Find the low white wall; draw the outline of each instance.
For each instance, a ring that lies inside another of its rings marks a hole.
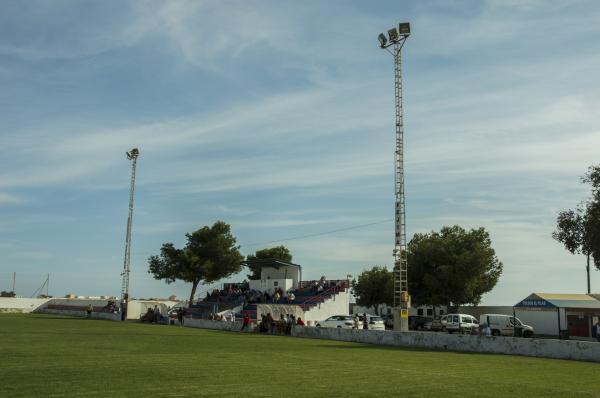
[[[296,337],[325,339],[381,345],[469,352],[517,355],[596,362],[600,362],[600,343],[581,341],[576,341],[545,339],[533,339],[506,337],[492,337],[424,332],[401,332],[322,328],[302,327],[294,326],[291,335]]]
[[[33,311],[44,305],[49,301],[53,299],[46,298],[42,299],[34,298],[16,298],[0,297],[0,312],[17,313],[28,313]]]
[[[186,318],[184,321],[184,326],[189,327],[217,330],[232,331],[238,332],[241,330],[243,323],[240,321],[231,322],[208,320],[198,319],[194,319]]]
[[[44,309],[35,312],[56,315],[63,315],[75,317],[86,317],[87,315],[85,311],[56,310],[52,309]],[[95,312],[92,312],[91,317],[93,319],[103,319],[108,320],[119,321],[121,318],[120,314]]]

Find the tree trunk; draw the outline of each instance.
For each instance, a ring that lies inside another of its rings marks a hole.
[[[193,299],[198,285],[200,281],[198,280],[194,280],[192,283],[192,288],[189,300],[189,305],[191,306],[193,303]]]

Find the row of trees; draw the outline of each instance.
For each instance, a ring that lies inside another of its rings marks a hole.
[[[411,267],[410,282],[414,302],[435,305],[478,303],[482,295],[494,287],[502,270],[502,265],[497,259],[487,232],[483,228],[466,231],[458,225],[427,234],[416,234],[408,245],[409,261]],[[206,226],[192,233],[186,234],[187,243],[181,250],[169,242],[162,245],[160,254],[149,257],[149,271],[155,278],[170,283],[181,280],[192,284],[190,295],[192,301],[200,283],[209,284],[238,273],[245,264],[250,272],[248,279],[259,279],[261,269],[250,261],[245,261],[228,224],[221,220],[210,227]],[[371,270],[363,272],[353,283],[353,288],[359,304],[367,306],[393,302],[393,274],[384,267],[375,267]],[[248,256],[246,260],[265,259],[274,259],[291,262],[293,257],[287,247],[279,246],[260,250]]]
[[[206,226],[192,233],[186,234],[187,244],[179,250],[171,242],[163,244],[159,255],[154,255],[149,258],[149,271],[155,279],[164,280],[169,283],[179,280],[192,284],[190,298],[191,302],[200,283],[209,284],[238,273],[242,270],[244,256],[240,253],[239,248],[228,224],[222,221],[218,221],[210,227]],[[270,248],[256,251],[255,255],[248,255],[247,260],[271,258],[291,262],[292,256],[287,248],[283,246]],[[260,279],[260,269],[252,265],[247,265],[251,273],[247,278],[252,279]]]
[[[407,246],[408,261],[410,268],[408,281],[413,304],[438,306],[447,305],[479,304],[483,294],[491,290],[496,284],[502,272],[503,267],[491,245],[489,234],[484,228],[472,229],[468,231],[458,225],[443,228],[438,232],[415,234]],[[359,305],[376,307],[380,304],[391,304],[393,300],[393,273],[384,267],[376,266],[371,269],[363,272],[351,283]]]
[[[432,232],[428,234],[415,234],[407,247],[409,268],[409,284],[413,303],[421,305],[448,305],[479,304],[483,294],[491,290],[496,284],[502,272],[502,263],[498,260],[492,247],[489,235],[483,228],[466,231],[458,226],[442,228],[440,232]],[[587,290],[590,294],[590,261],[600,271],[600,166],[591,166],[582,178],[583,183],[591,185],[591,196],[574,209],[560,212],[557,218],[557,227],[551,236],[564,245],[567,250],[573,254],[584,254],[587,259]],[[393,273],[384,267],[376,266],[359,275],[352,285],[359,305],[376,307],[380,304],[390,304],[393,300]]]
[[[456,225],[442,228],[439,232],[416,233],[407,246],[408,262],[410,266],[409,283],[413,303],[421,305],[449,305],[478,304],[485,293],[490,291],[497,284],[503,268],[492,247],[489,233],[483,228],[466,230]],[[240,272],[244,263],[249,269],[248,279],[259,279],[261,269],[251,262],[245,263],[229,225],[221,220],[210,227],[206,226],[186,236],[187,240],[186,246],[179,250],[171,243],[163,244],[159,255],[149,257],[149,271],[154,277],[170,283],[180,280],[193,284],[190,296],[191,301],[200,283],[212,283]],[[562,243],[573,254],[581,253],[587,256],[588,286],[589,293],[589,271],[591,258],[596,268],[600,269],[600,166],[592,166],[582,180],[592,186],[591,198],[577,206],[575,210],[564,211],[559,214],[554,238]],[[351,284],[358,304],[368,306],[393,303],[393,273],[383,266],[376,266],[359,275]],[[292,262],[292,255],[286,247],[279,246],[260,250],[246,259],[275,259]]]

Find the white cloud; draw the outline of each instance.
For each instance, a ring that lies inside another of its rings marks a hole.
[[[20,197],[5,193],[0,192],[0,206],[5,205],[16,205],[21,204],[26,202],[26,200]]]

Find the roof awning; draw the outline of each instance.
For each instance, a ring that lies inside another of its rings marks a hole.
[[[534,293],[515,305],[518,308],[566,308],[589,309],[600,309],[600,301],[591,296],[583,294],[558,294]]]

